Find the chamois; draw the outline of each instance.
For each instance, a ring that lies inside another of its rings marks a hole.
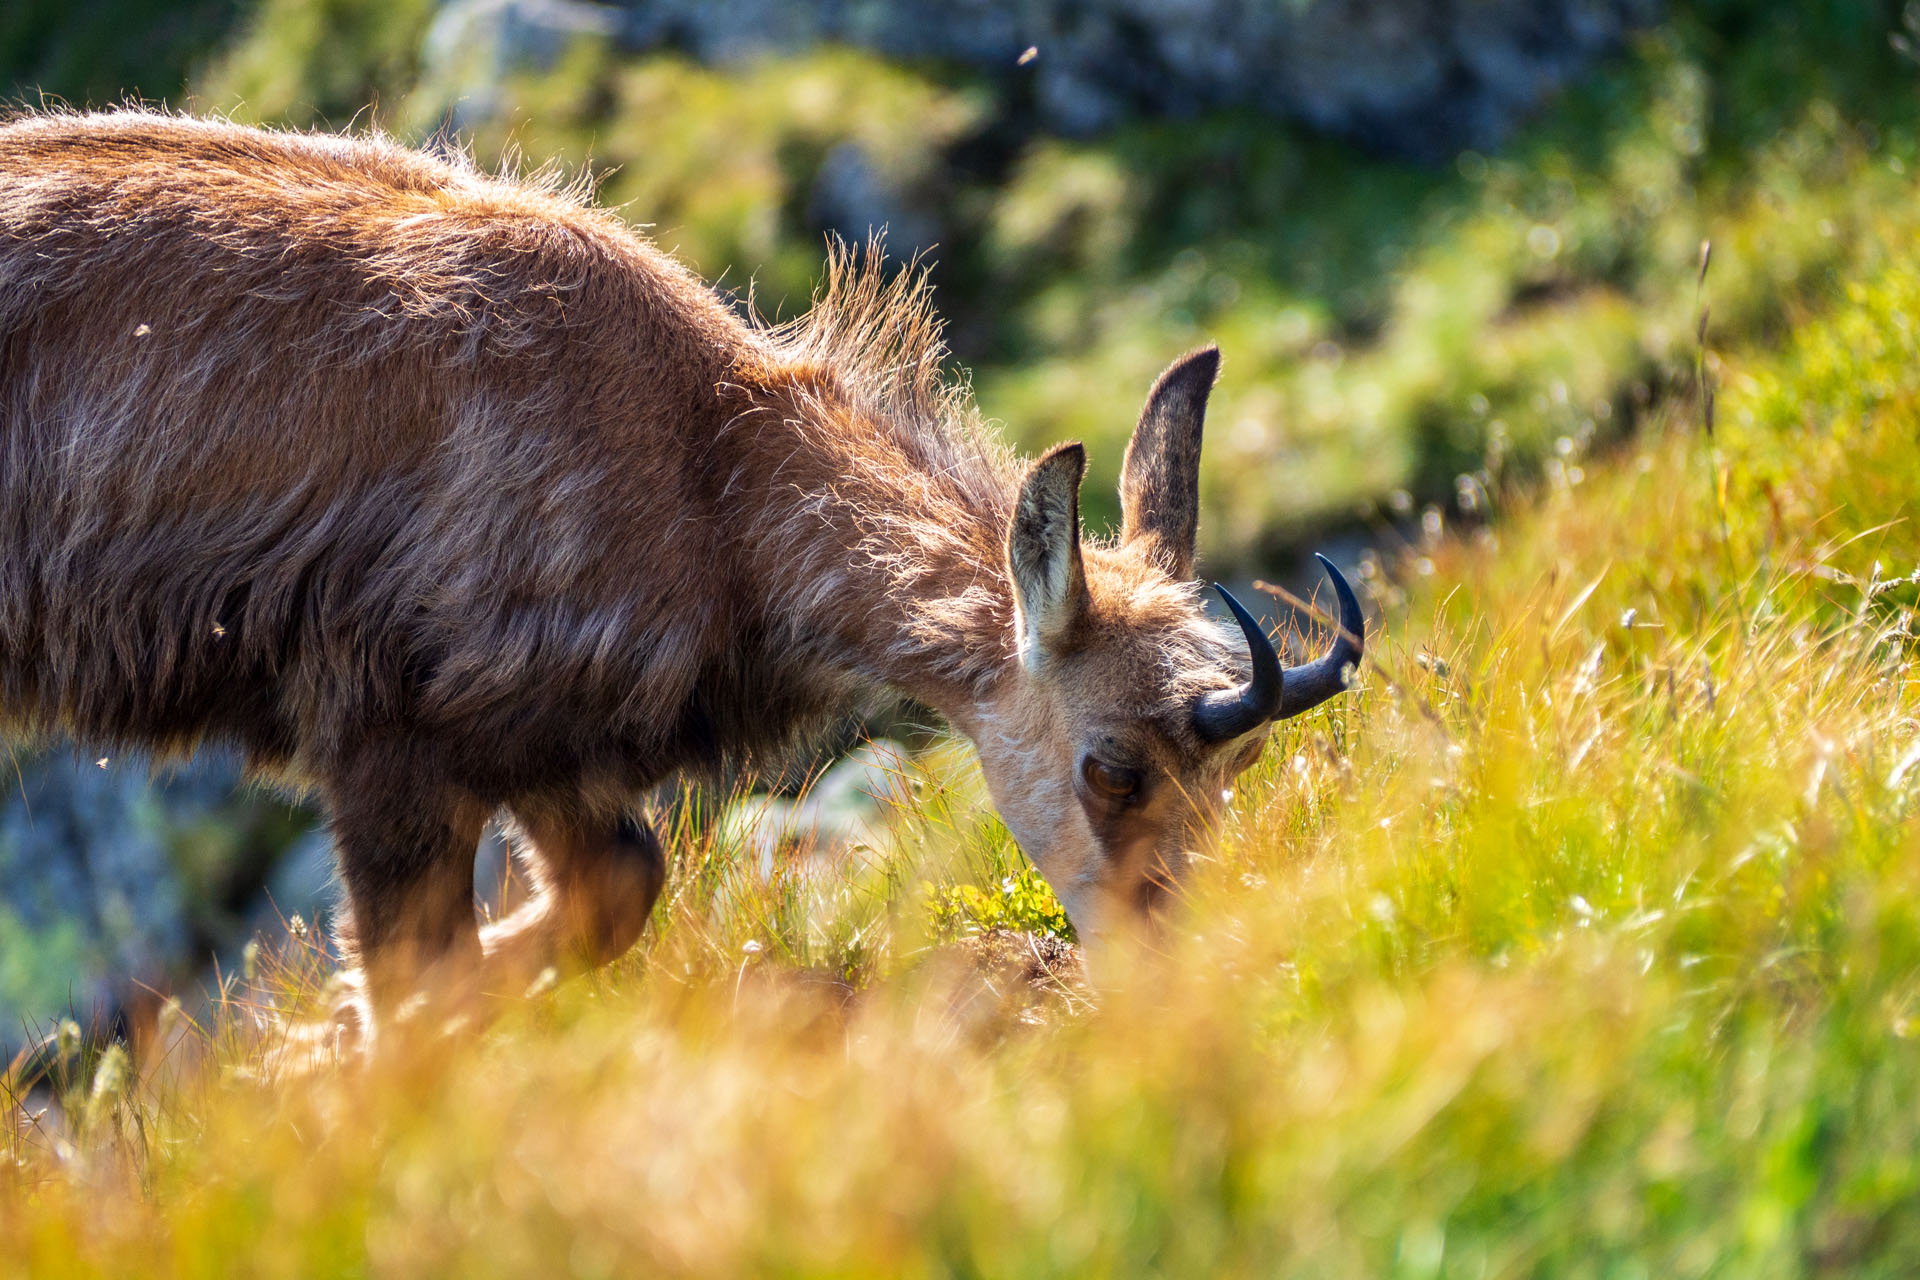
[[[1086,936],[1157,911],[1218,818],[1223,788],[1259,754],[1270,723],[1331,697],[1360,655],[1361,613],[1336,573],[1342,632],[1318,662],[1283,671],[1270,641],[1233,599],[1238,638],[1207,619],[1193,574],[1201,426],[1219,355],[1209,347],[1178,360],[1153,386],[1124,460],[1122,533],[1112,544],[1080,538],[1081,446],[1065,443],[1024,468],[992,440],[952,381],[923,279],[884,275],[838,252],[812,312],[785,327],[748,322],[677,262],[575,190],[500,177],[379,138],[284,133],[125,109],[101,114],[29,114],[0,127],[0,719],[8,728],[178,756],[207,741],[238,746],[258,774],[312,789],[328,811],[346,896],[339,938],[381,1023],[416,989],[465,980],[498,985],[554,960],[591,965],[621,954],[640,934],[665,877],[664,851],[635,801],[664,778],[771,748],[868,688],[899,690],[936,710],[976,744],[996,807]],[[482,826],[504,809],[538,892],[519,913],[479,929],[471,887]]]

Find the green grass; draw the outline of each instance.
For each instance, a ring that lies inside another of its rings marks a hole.
[[[951,937],[1009,917],[1051,927],[961,752],[926,760],[892,844],[822,874],[791,865],[764,881],[688,824],[655,932],[614,971],[534,997],[493,1025],[377,1067],[277,1079],[266,1067],[284,1007],[311,1000],[323,969],[298,949],[194,1032],[66,1067],[72,1119],[22,1128],[0,1166],[0,1269],[68,1275],[514,1274],[1574,1276],[1901,1275],[1920,1248],[1920,690],[1914,667],[1920,408],[1920,274],[1904,263],[1872,273],[1778,354],[1719,361],[1716,435],[1677,409],[1615,454],[1557,459],[1537,490],[1502,494],[1498,522],[1429,544],[1378,589],[1391,609],[1360,690],[1286,729],[1239,787],[1227,841],[1161,956],[1116,963],[1099,994],[976,967]]]

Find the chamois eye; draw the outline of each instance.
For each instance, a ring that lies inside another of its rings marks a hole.
[[[1083,774],[1089,786],[1096,792],[1111,799],[1122,800],[1131,799],[1138,793],[1141,783],[1141,774],[1136,770],[1109,765],[1092,756],[1088,756],[1083,763]]]

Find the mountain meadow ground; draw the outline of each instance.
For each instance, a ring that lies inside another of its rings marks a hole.
[[[803,297],[820,254],[805,195],[823,155],[856,142],[951,214],[940,292],[986,409],[1019,430],[1088,438],[1095,526],[1145,378],[1180,350],[1216,336],[1228,357],[1202,479],[1207,565],[1238,573],[1371,505],[1384,545],[1365,581],[1375,629],[1350,693],[1277,729],[1165,937],[1081,980],[1066,919],[997,821],[963,745],[938,745],[902,765],[886,830],[842,859],[757,859],[698,793],[671,809],[671,878],[642,943],[612,968],[504,1000],[486,1025],[420,1029],[369,1065],[298,1051],[292,1037],[329,1001],[330,961],[317,923],[256,947],[205,999],[161,1000],[118,1041],[58,1024],[0,1075],[0,1276],[835,1276],[1761,1277],[1911,1275],[1920,1259],[1920,268],[1913,259],[1920,129],[1913,65],[1889,51],[1889,7],[1830,0],[1675,0],[1670,17],[1501,149],[1436,172],[1364,158],[1240,114],[1129,124],[1096,141],[1021,137],[988,177],[947,165],[1009,135],[989,93],[840,49],[725,71],[583,45],[549,74],[512,77],[475,145],[607,166],[602,199],[659,221],[701,271],[759,263],[764,298]],[[262,0],[258,20],[193,76],[197,103],[281,123],[342,122],[376,96],[418,137],[439,108],[407,77],[430,4]]]
[[[912,764],[890,838],[835,864],[792,859],[765,876],[687,809],[668,891],[641,946],[611,970],[533,993],[483,1028],[428,1035],[370,1065],[284,1070],[288,1020],[324,999],[325,961],[311,930],[251,959],[203,1018],[169,1007],[132,1043],[84,1044],[69,1031],[16,1070],[0,1155],[0,1272],[76,1275],[1516,1275],[1902,1274],[1920,1253],[1920,690],[1914,667],[1920,485],[1920,273],[1889,265],[1773,352],[1700,360],[1707,388],[1607,455],[1564,459],[1528,492],[1488,496],[1496,517],[1458,536],[1439,529],[1372,580],[1385,616],[1351,695],[1286,726],[1238,788],[1224,841],[1157,950],[1119,959],[1088,990],[1052,938],[1066,926],[997,823],[958,747]]]

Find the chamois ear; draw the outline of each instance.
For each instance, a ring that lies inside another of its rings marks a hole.
[[[1210,345],[1179,358],[1155,381],[1125,455],[1120,487],[1123,544],[1136,545],[1173,577],[1181,581],[1192,576],[1198,518],[1198,477],[1204,413],[1219,366],[1219,350]]]
[[[1035,671],[1044,666],[1048,654],[1057,648],[1088,605],[1080,539],[1077,495],[1085,464],[1084,448],[1076,442],[1055,447],[1034,464],[1022,482],[1007,535],[1007,561],[1014,594],[1016,639],[1022,664]]]

